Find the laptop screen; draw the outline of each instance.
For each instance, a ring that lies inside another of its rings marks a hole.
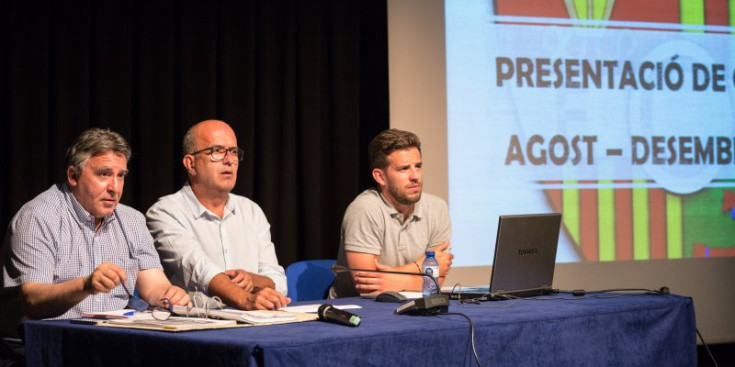
[[[489,286],[477,287],[465,287],[458,289],[447,287],[442,291],[453,299],[466,298],[473,298],[479,300],[500,300],[512,297],[526,297],[546,294],[551,291],[558,242],[561,224],[561,213],[545,214],[505,215],[499,218],[492,272]]]
[[[557,213],[545,214],[509,215],[500,216],[499,220],[494,258],[490,283],[490,288],[493,293],[508,293],[517,296],[522,296],[538,294],[540,290],[550,290],[552,285],[561,221],[561,214]]]

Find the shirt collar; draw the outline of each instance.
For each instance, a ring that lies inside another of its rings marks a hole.
[[[194,218],[207,217],[215,218],[220,219],[217,215],[202,205],[200,201],[197,198],[190,186],[189,182],[186,182],[182,190],[184,196],[189,204],[190,210],[191,208],[191,213]],[[228,194],[228,198],[225,207],[224,212],[223,219],[230,215],[235,213],[235,206],[231,198],[231,194]]]
[[[81,224],[91,224],[94,228],[95,220],[94,216],[87,211],[78,201],[71,190],[67,183],[62,183],[60,188],[69,206],[73,217]],[[113,214],[108,215],[104,217],[102,223],[101,227],[114,220],[115,216],[113,210]]]

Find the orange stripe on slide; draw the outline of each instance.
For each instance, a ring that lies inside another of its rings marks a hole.
[[[700,243],[696,243],[694,244],[693,245],[693,252],[692,256],[695,258],[704,258],[706,255],[707,247]]]
[[[615,189],[615,208],[616,218],[615,222],[616,254],[616,260],[633,260],[633,232],[632,199],[632,189]],[[633,181],[615,181],[619,183],[629,183]]]
[[[666,259],[666,194],[664,190],[660,189],[649,189],[649,201],[650,239],[650,259]]]
[[[729,16],[728,1],[720,0],[707,0],[705,3],[705,24],[710,25],[714,25],[729,26]]]
[[[580,238],[582,254],[587,261],[599,261],[599,235],[597,189],[580,189]],[[580,181],[580,183],[589,183],[596,184],[598,181]]]
[[[561,213],[562,209],[563,198],[562,197],[563,193],[561,189],[545,189],[544,192],[554,212]],[[542,184],[561,184],[563,181],[541,181]]]
[[[710,257],[730,257],[735,256],[735,248],[710,248]]]
[[[495,10],[497,15],[523,16],[542,17],[568,18],[568,14],[563,0],[554,1],[544,0],[495,0]]]
[[[693,258],[716,257],[730,257],[735,256],[735,248],[708,248],[704,245],[699,243],[695,243],[693,247]],[[707,252],[709,249],[709,256],[707,256]]]

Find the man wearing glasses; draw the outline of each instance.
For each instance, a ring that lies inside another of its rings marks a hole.
[[[187,172],[188,182],[176,193],[160,198],[147,212],[147,222],[166,271],[173,283],[181,286],[189,291],[199,291],[210,297],[218,296],[225,304],[241,309],[278,309],[287,305],[291,301],[285,296],[286,290],[286,278],[283,268],[279,265],[270,234],[270,226],[261,208],[248,198],[230,193],[236,183],[238,166],[243,157],[243,152],[237,145],[235,133],[226,122],[215,120],[207,120],[194,125],[185,134],[183,144],[183,164]]]
[[[2,266],[2,286],[8,288],[17,287],[25,316],[32,319],[80,317],[83,312],[97,312],[123,309],[130,301],[132,305],[146,304],[130,293],[130,289],[137,289],[147,303],[164,307],[168,306],[167,301],[177,305],[188,305],[189,297],[184,290],[171,284],[163,272],[143,215],[134,209],[119,203],[128,171],[126,166],[132,152],[128,144],[118,133],[105,129],[93,128],[83,132],[67,150],[66,161],[66,182],[55,184],[22,207],[10,223]]]

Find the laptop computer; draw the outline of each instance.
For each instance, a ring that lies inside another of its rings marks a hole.
[[[458,287],[452,291],[446,289],[441,292],[448,295],[453,299],[500,300],[521,297],[529,297],[552,293],[552,283],[561,223],[561,214],[557,213],[550,214],[502,215],[499,219],[491,278],[489,286],[477,287]]]

